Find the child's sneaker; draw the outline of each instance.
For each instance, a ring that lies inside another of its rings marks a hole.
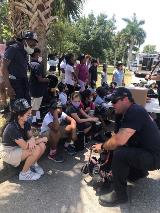
[[[44,169],[43,171],[42,167],[40,167],[36,162],[36,166],[35,164],[31,166],[31,170],[36,173],[40,175],[44,175]]]
[[[34,180],[38,180],[41,176],[40,174],[32,172],[33,171],[29,170],[26,172],[20,172],[19,175],[19,180],[26,180],[26,181],[30,180],[30,181]]]
[[[51,149],[49,155],[48,154],[48,159],[53,160],[55,157],[56,153],[56,149]]]

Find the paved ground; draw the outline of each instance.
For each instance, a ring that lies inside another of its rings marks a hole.
[[[40,163],[45,169],[46,174],[39,180],[35,182],[19,182],[17,175],[7,181],[0,184],[0,213],[70,213],[104,213],[108,212],[113,213],[160,213],[160,171],[151,172],[147,178],[141,180],[135,185],[130,185],[128,188],[129,200],[128,204],[122,205],[112,208],[101,207],[98,203],[98,197],[92,187],[88,186],[87,182],[89,182],[90,178],[82,175],[80,170],[85,161],[88,157],[88,153],[84,154],[83,153],[74,157],[66,156],[66,161],[62,164],[57,164],[50,161],[46,158]]]
[[[89,177],[85,177],[81,174],[80,170],[83,163],[88,157],[88,152],[84,155],[83,153],[74,157],[66,156],[66,161],[62,164],[57,164],[50,161],[47,158],[43,160],[41,164],[45,169],[46,174],[39,180],[35,182],[19,182],[17,176],[1,184],[0,185],[0,213],[70,213],[95,213],[99,212],[104,213],[108,212],[115,213],[121,212],[124,213],[156,213],[160,212],[160,171],[151,172],[148,178],[144,179],[140,181],[135,185],[129,187],[129,196],[130,200],[128,204],[119,206],[113,208],[109,208],[101,207],[98,203],[98,197],[92,187],[88,186],[86,182],[89,182]],[[86,181],[83,179],[86,178]]]

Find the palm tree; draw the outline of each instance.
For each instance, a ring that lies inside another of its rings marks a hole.
[[[73,18],[79,14],[80,10],[83,0],[9,0],[10,16],[13,31],[15,35],[17,35],[21,32],[25,30],[27,28],[30,30],[34,31],[37,33],[39,42],[39,46],[42,51],[42,55],[45,63],[46,65],[47,47],[47,33],[48,35],[50,25],[53,21],[53,20],[57,19],[57,15],[68,17],[73,16]]]
[[[128,54],[128,67],[130,66],[130,62],[132,59],[132,52],[134,47],[136,46],[140,47],[140,45],[144,43],[146,36],[146,35],[145,31],[140,27],[145,24],[145,21],[143,20],[138,21],[135,12],[131,20],[127,18],[123,18],[122,20],[124,20],[127,24],[126,28],[124,29],[123,30],[124,35],[128,44],[128,49],[129,47]]]

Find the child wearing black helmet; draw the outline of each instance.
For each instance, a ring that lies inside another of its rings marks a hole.
[[[19,166],[21,162],[21,161],[25,161],[23,168],[19,175],[19,180],[36,180],[40,178],[44,173],[43,169],[37,164],[37,162],[44,152],[46,147],[45,148],[45,144],[48,141],[46,137],[44,137],[36,139],[33,137],[30,124],[27,121],[28,119],[31,115],[31,107],[25,99],[19,99],[14,102],[12,107],[13,111],[11,113],[11,117],[9,121],[2,132],[2,148],[0,153],[0,157],[1,157],[3,161],[15,167]]]

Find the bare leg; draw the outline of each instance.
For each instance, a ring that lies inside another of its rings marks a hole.
[[[40,146],[37,145],[34,150],[30,151],[31,150],[23,150],[22,153],[22,161],[26,159],[25,163],[23,167],[22,172],[27,172],[32,165],[36,162],[38,161],[38,160],[41,156],[42,151]]]
[[[56,149],[56,148],[61,136],[60,131],[56,132],[51,130],[49,134],[49,142],[51,146],[52,149]]]

